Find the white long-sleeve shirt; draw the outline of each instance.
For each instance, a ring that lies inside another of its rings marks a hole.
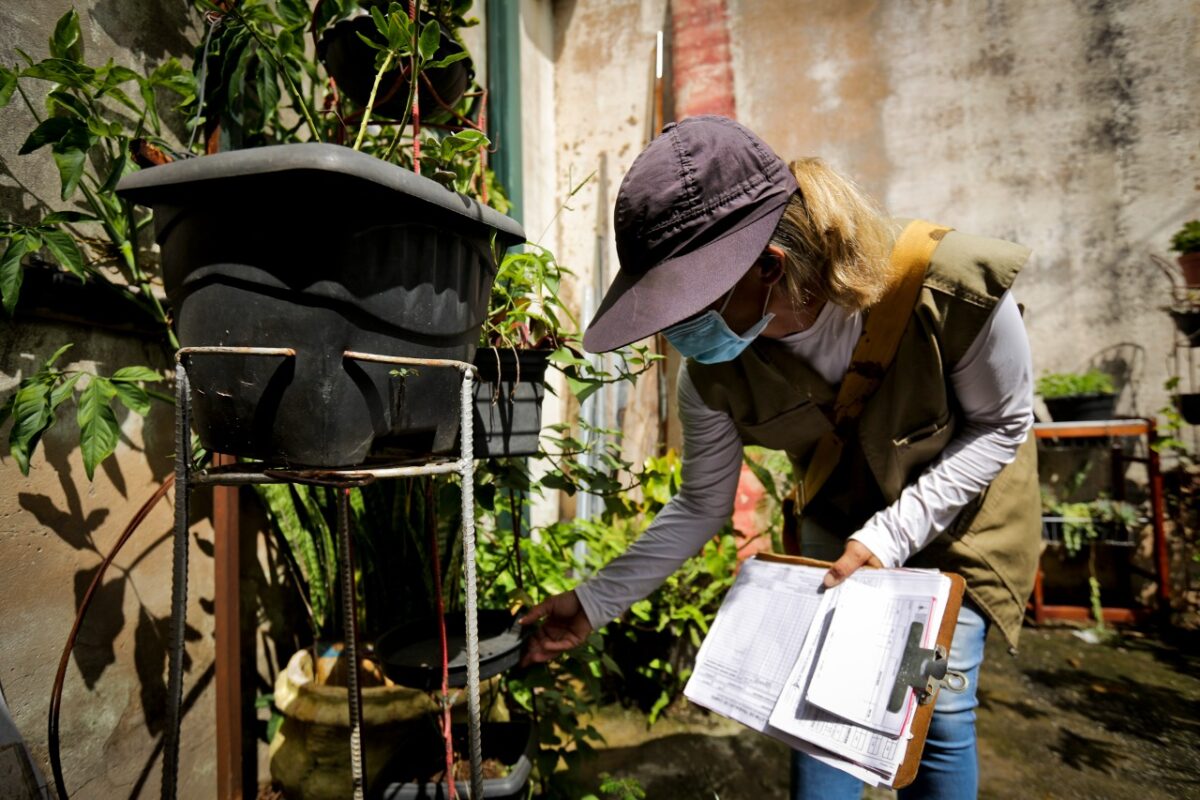
[[[894,502],[874,515],[850,538],[861,542],[887,567],[899,566],[946,529],[961,510],[1015,458],[1033,423],[1031,358],[1027,337],[1016,301],[1007,293],[951,374],[951,384],[965,419],[948,446]],[[575,589],[592,627],[597,629],[652,592],[689,557],[695,554],[730,518],[741,469],[743,444],[731,417],[704,404],[684,367],[679,373],[678,395],[683,431],[682,488],[660,512],[649,528],[621,555]],[[862,314],[827,303],[810,328],[779,339],[834,386],[841,382],[862,329]]]

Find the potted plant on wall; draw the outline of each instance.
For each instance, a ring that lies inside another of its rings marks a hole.
[[[332,467],[359,464],[372,457],[392,458],[452,452],[457,438],[458,374],[444,369],[396,371],[389,366],[344,356],[348,351],[470,361],[486,308],[499,249],[524,240],[522,229],[511,218],[385,159],[396,151],[389,146],[380,159],[362,152],[377,90],[393,61],[408,61],[416,72],[436,65],[440,26],[432,20],[421,28],[394,2],[386,15],[375,7],[370,18],[383,42],[369,41],[376,54],[375,81],[352,148],[322,143],[322,128],[304,96],[296,95],[313,140],[224,153],[172,163],[126,176],[116,190],[126,200],[154,208],[166,284],[182,345],[292,349],[294,356],[203,355],[190,363],[195,421],[202,444],[213,450],[280,463]],[[254,18],[236,17],[226,24],[254,29]],[[459,145],[478,150],[481,133]],[[314,407],[314,395],[327,401]]]
[[[1037,380],[1036,393],[1042,397],[1051,416],[1054,421],[1082,421],[1111,419],[1115,413],[1116,395],[1111,376],[1097,368],[1083,373],[1064,372],[1047,374]]]
[[[1171,249],[1179,255],[1177,260],[1184,277],[1187,286],[1200,289],[1200,220],[1191,220],[1183,225],[1174,235],[1171,242]]]

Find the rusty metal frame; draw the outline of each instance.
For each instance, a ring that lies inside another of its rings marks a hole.
[[[347,489],[381,479],[459,473],[462,485],[463,548],[466,596],[469,737],[472,798],[483,798],[483,786],[474,513],[472,412],[476,368],[470,363],[444,359],[420,359],[345,350],[344,359],[410,366],[457,369],[461,376],[459,458],[371,468],[307,469],[223,463],[207,469],[194,469],[190,455],[190,392],[186,364],[194,355],[297,356],[293,348],[212,346],[180,348],[176,355],[176,499],[171,626],[168,650],[168,696],[163,741],[162,798],[176,798],[182,702],[182,670],[187,591],[189,499],[191,486],[207,485],[218,487],[296,482],[338,487],[338,546],[342,555],[340,577],[347,640],[344,651],[353,668],[347,670],[352,780],[354,800],[362,800],[366,790],[366,768],[363,757],[362,697],[359,682],[359,648],[353,579],[353,543],[349,528]],[[238,610],[236,560],[235,554],[218,567],[218,650],[217,654],[218,788],[222,797],[236,797],[241,790],[241,731],[230,729],[240,721],[240,695],[235,672],[242,658],[231,643],[237,643]],[[217,513],[227,546],[236,548],[236,503],[230,509],[228,496]],[[238,734],[223,739],[221,731]]]
[[[1140,463],[1146,466],[1150,497],[1157,603],[1159,612],[1168,610],[1170,603],[1169,558],[1165,530],[1165,500],[1160,458],[1154,447],[1158,437],[1156,421],[1147,417],[1110,420],[1036,423],[1032,430],[1038,440],[1071,439],[1110,439],[1145,438],[1147,455],[1143,456],[1126,456],[1117,442],[1112,443],[1114,481],[1124,462]],[[1049,619],[1081,620],[1090,618],[1090,609],[1080,606],[1045,605],[1042,594],[1042,574],[1039,568],[1030,605],[1037,625]],[[1101,610],[1105,620],[1115,622],[1135,622],[1147,616],[1146,609],[1106,607]]]

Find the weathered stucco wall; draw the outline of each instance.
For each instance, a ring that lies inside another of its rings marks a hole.
[[[1104,363],[1119,373],[1131,369],[1134,384],[1123,393],[1120,411],[1152,415],[1163,403],[1172,325],[1159,307],[1168,301],[1168,282],[1148,258],[1151,253],[1166,255],[1170,235],[1186,220],[1200,215],[1197,180],[1200,175],[1200,32],[1197,3],[1167,0],[1049,3],[1021,0],[988,3],[963,0],[919,4],[860,0],[843,3],[730,0],[739,116],[787,156],[819,154],[864,184],[893,214],[937,219],[965,230],[1018,240],[1035,251],[1015,290],[1025,307],[1037,374]]]
[[[892,214],[930,217],[969,231],[1019,240],[1035,251],[1015,289],[1028,321],[1037,374],[1103,364],[1134,381],[1122,394],[1119,411],[1152,415],[1168,400],[1163,389],[1173,328],[1160,306],[1168,302],[1168,285],[1148,254],[1166,255],[1170,235],[1186,220],[1200,215],[1200,117],[1200,3],[1166,0],[1047,3],[1030,0],[949,0],[917,4],[892,0],[725,0],[737,116],[785,156],[820,155],[864,185]],[[593,169],[607,156],[607,219],[621,177],[645,141],[650,92],[647,70],[664,3],[574,1],[556,4],[558,173],[570,163]],[[562,231],[562,252],[581,273],[579,301],[590,308],[596,231],[597,187],[578,201],[579,214]],[[608,246],[608,269],[616,270],[615,255]]]
[[[173,468],[173,419],[170,409],[159,403],[147,420],[120,409],[121,439],[115,455],[87,481],[79,454],[74,402],[67,402],[38,449],[28,478],[21,475],[6,446],[0,447],[0,680],[16,721],[48,779],[46,720],[51,686],[76,605],[101,562],[135,512]],[[61,719],[61,748],[68,790],[77,798],[157,796],[169,609],[171,504],[161,502],[111,567],[94,603],[67,672]],[[151,68],[172,55],[190,62],[195,18],[184,3],[49,0],[0,5],[0,59],[7,67],[20,64],[15,47],[42,58],[55,21],[73,5],[80,15],[86,57],[91,64],[112,59],[134,69]],[[215,794],[212,668],[212,564],[206,492],[199,492],[194,516],[186,689],[189,710],[184,722],[180,780],[181,796],[210,798]],[[62,324],[19,315],[16,322],[0,321],[0,402],[7,399],[17,383],[66,341],[76,343],[60,366],[99,369],[103,374],[130,363],[167,367],[163,348],[132,335],[103,332],[84,324]],[[0,114],[0,217],[26,221],[63,206],[58,197],[59,177],[47,150],[21,157],[16,153],[34,123],[18,96]],[[48,87],[29,81],[30,98],[39,108]],[[0,437],[7,441],[10,424],[0,427]]]

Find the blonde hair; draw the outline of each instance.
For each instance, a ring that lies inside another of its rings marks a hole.
[[[889,274],[889,258],[897,232],[896,226],[885,218],[874,202],[855,184],[829,167],[819,158],[805,158],[790,162],[789,166],[801,189],[793,195],[770,241],[784,252],[785,281],[791,301],[798,308],[814,296],[821,296],[838,305],[855,310],[868,308],[879,300],[887,286]]]

